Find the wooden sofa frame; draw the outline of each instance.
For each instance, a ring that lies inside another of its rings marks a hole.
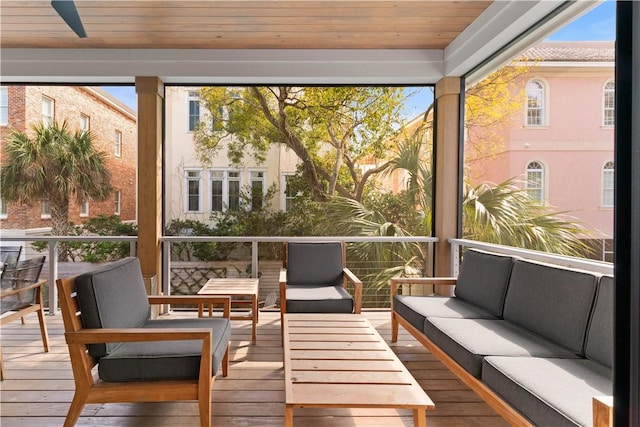
[[[398,294],[398,284],[424,284],[448,286],[456,286],[456,278],[422,278],[390,278],[391,321],[392,327],[392,342],[397,342],[399,325],[403,326],[407,331],[435,356],[454,374],[470,388],[478,394],[483,400],[512,426],[523,427],[533,427],[530,421],[523,416],[508,403],[478,379],[469,373],[445,352],[435,344],[421,331],[416,328],[401,316],[396,313],[393,306],[394,297]],[[613,427],[613,403],[610,397],[596,395],[593,399],[593,427]]]
[[[160,402],[165,401],[198,400],[201,427],[211,427],[211,408],[212,386],[215,378],[212,374],[212,332],[210,328],[166,328],[150,329],[134,328],[112,329],[84,329],[82,323],[74,286],[75,276],[56,280],[65,330],[65,338],[68,346],[75,383],[75,393],[64,424],[65,427],[71,427],[75,425],[86,403]],[[202,340],[202,353],[198,379],[119,382],[106,382],[99,379],[91,370],[99,362],[88,354],[87,344],[117,342],[168,341],[175,340]],[[199,296],[149,296],[149,304],[223,304],[223,317],[230,318],[230,298]],[[222,374],[226,377],[228,373],[229,361],[229,348],[227,347],[222,363]]]

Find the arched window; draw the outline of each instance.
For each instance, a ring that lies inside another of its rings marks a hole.
[[[612,80],[606,83],[603,90],[603,126],[614,126],[615,120],[615,82]]]
[[[614,164],[611,160],[604,165],[602,172],[602,207],[614,207],[614,170],[615,172]]]
[[[531,199],[540,202],[544,201],[545,185],[544,178],[544,165],[538,161],[531,161],[526,168],[526,191]]]
[[[526,94],[527,98],[526,111],[526,126],[545,126],[545,86],[540,80],[531,80],[526,86]]]

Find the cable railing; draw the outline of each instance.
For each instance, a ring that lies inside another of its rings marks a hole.
[[[248,258],[250,271],[245,273],[251,277],[258,277],[260,273],[260,264],[266,264],[265,260],[259,257],[259,244],[278,244],[291,241],[342,241],[348,243],[364,242],[393,243],[416,243],[425,245],[426,260],[432,260],[433,244],[439,240],[433,237],[417,237],[413,236],[401,237],[327,236],[320,237],[310,236],[302,237],[281,236],[161,236],[163,256],[163,280],[160,291],[167,295],[171,294],[171,278],[172,266],[178,263],[171,258],[171,246],[178,243],[223,243],[250,244],[250,254]],[[130,242],[129,256],[137,256],[137,236],[84,236],[0,235],[0,240],[4,242],[19,242],[23,245],[35,242],[47,242],[48,262],[47,283],[49,315],[57,314],[58,300],[56,287],[48,285],[54,284],[59,275],[59,265],[58,256],[60,243],[67,242],[81,242],[85,243],[98,242]],[[425,265],[425,270],[432,267]]]
[[[439,238],[424,236],[390,237],[345,236],[307,236],[303,237],[283,236],[164,236],[160,238],[162,243],[163,273],[159,291],[167,295],[175,292],[172,288],[172,278],[177,276],[176,272],[181,270],[187,274],[199,274],[198,269],[216,270],[216,265],[222,265],[220,274],[226,277],[260,277],[265,292],[274,291],[277,285],[271,277],[277,274],[280,264],[279,258],[261,256],[261,245],[277,246],[284,242],[309,241],[341,241],[348,244],[357,243],[414,243],[424,245],[425,263],[420,269],[425,273],[431,275],[434,245]],[[473,248],[517,256],[544,262],[606,274],[613,274],[614,268],[612,263],[566,256],[464,239],[448,239],[452,246],[451,267],[453,277],[458,275],[460,258],[462,248]],[[60,243],[69,242],[129,242],[129,255],[136,256],[137,250],[137,236],[14,236],[0,235],[0,240],[4,242],[22,242],[23,245],[30,242],[45,242],[48,260],[47,277],[49,284],[53,284],[59,276],[59,267],[58,256]],[[233,244],[243,246],[244,254],[231,260],[223,259],[218,262],[197,260],[187,262],[171,258],[173,245],[190,243],[201,244]],[[358,263],[348,259],[348,266],[372,276],[378,271],[397,266],[363,261]],[[386,303],[384,292],[379,289],[365,289],[366,296],[372,306],[381,307]],[[48,300],[49,314],[57,314],[58,298],[55,286],[48,286]]]

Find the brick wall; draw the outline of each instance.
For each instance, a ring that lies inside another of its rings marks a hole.
[[[89,117],[90,130],[94,136],[93,142],[97,149],[107,154],[107,164],[112,176],[112,186],[121,192],[121,202],[120,215],[123,221],[136,220],[136,191],[137,133],[135,113],[119,103],[104,92],[96,88],[72,86],[9,86],[8,91],[9,113],[9,126],[0,128],[3,144],[12,128],[31,134],[34,125],[42,121],[42,97],[46,96],[54,101],[54,119],[60,123],[67,119],[69,129],[74,132],[80,129],[81,114]],[[5,229],[30,229],[51,227],[50,219],[42,218],[40,202],[30,206],[9,203],[6,218],[0,219],[0,228]],[[89,217],[114,214],[115,206],[115,196],[113,195],[103,202],[89,201]],[[70,221],[78,225],[89,218],[80,216],[80,206],[72,202],[70,206]],[[122,148],[120,157],[115,155],[115,135],[117,130],[122,133]],[[3,164],[7,159],[2,152],[0,160]]]

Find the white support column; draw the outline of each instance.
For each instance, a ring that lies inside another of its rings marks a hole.
[[[49,292],[49,315],[53,315],[57,314],[58,308],[58,299],[56,283],[58,276],[58,241],[52,240],[48,242],[49,250],[49,276],[48,280]]]

